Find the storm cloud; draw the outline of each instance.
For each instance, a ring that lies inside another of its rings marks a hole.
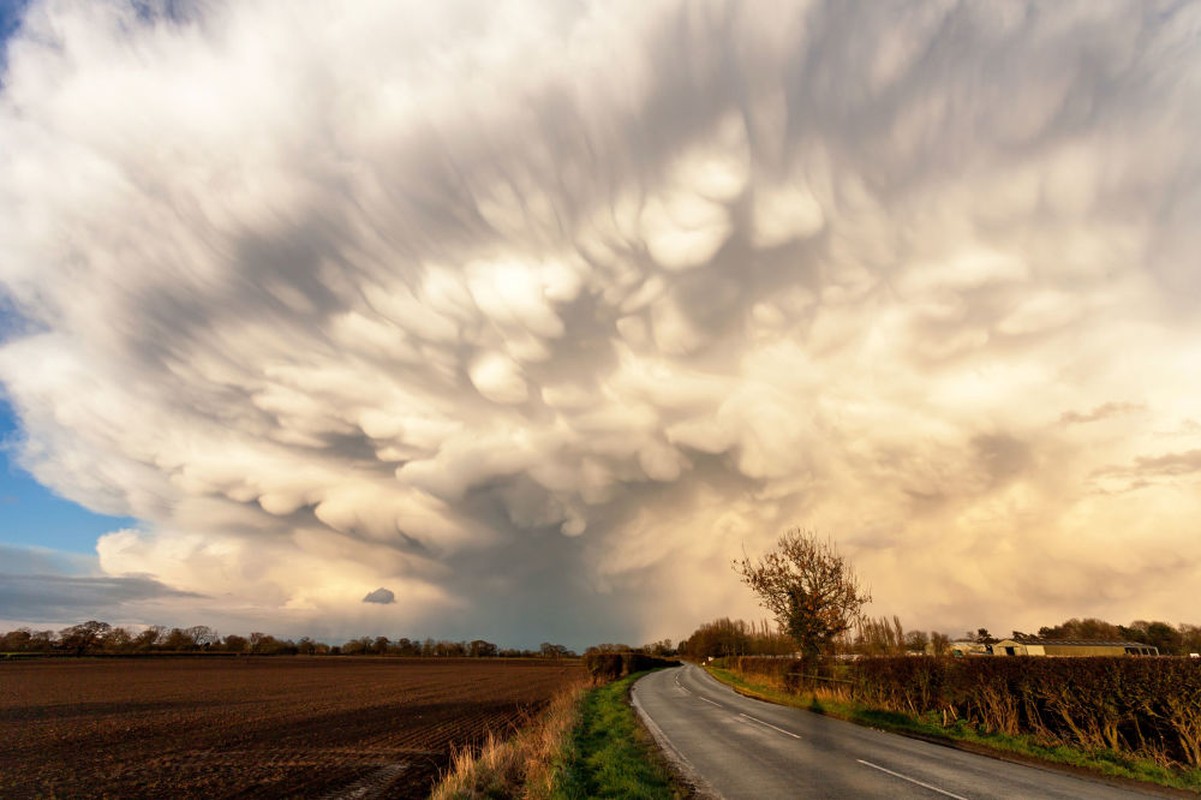
[[[140,575],[269,619],[282,612],[345,632],[398,630],[572,642],[678,637],[712,616],[759,614],[728,564],[799,523],[827,532],[857,565],[879,608],[917,626],[1027,628],[1069,616],[1188,618],[1201,575],[1196,455],[1201,444],[1201,280],[1196,269],[1201,187],[1201,5],[1135,3],[803,3],[760,6],[730,3],[270,3],[137,4],[55,0],[32,4],[9,50],[0,109],[0,282],[21,319],[0,350],[0,378],[24,428],[23,462],[43,483],[96,511],[136,517],[142,526],[100,538],[99,561],[107,576]],[[396,604],[361,603],[364,591],[387,585]]]
[[[362,602],[366,603],[391,604],[395,602],[395,594],[391,590],[381,587],[365,595]]]
[[[64,620],[80,620],[102,616],[118,621],[166,613],[171,609],[176,613],[195,607],[205,599],[201,595],[172,589],[147,576],[130,575],[117,577],[98,574],[95,557],[50,551],[45,549],[0,545],[0,561],[4,566],[0,576],[0,620],[7,622],[60,622]]]

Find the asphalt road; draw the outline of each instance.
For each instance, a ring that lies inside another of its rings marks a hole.
[[[1006,762],[860,726],[799,709],[770,704],[738,695],[696,666],[689,665],[648,674],[634,685],[633,702],[668,754],[699,787],[703,795],[738,800],[768,800],[772,798],[957,798],[964,800],[991,798],[1121,798],[1154,796],[1048,770]]]

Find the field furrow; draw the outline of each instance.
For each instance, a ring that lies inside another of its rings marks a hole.
[[[453,750],[479,744],[491,731],[504,736],[580,673],[578,663],[534,660],[359,658],[247,658],[231,659],[84,659],[0,664],[0,796],[7,798],[71,797],[76,798],[262,798],[283,796],[327,798],[424,797]]]

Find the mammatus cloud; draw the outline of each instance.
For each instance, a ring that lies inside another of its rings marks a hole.
[[[362,602],[366,603],[389,604],[395,603],[395,593],[385,588],[381,587],[365,595]]]
[[[1116,416],[1133,413],[1145,410],[1144,406],[1138,404],[1109,402],[1085,412],[1069,410],[1060,415],[1060,422],[1066,424],[1077,424],[1088,423],[1106,419]]]
[[[389,630],[569,641],[677,637],[709,617],[758,613],[728,564],[799,522],[829,533],[856,563],[882,609],[920,626],[1026,628],[1071,615],[1190,618],[1201,568],[1197,455],[1201,414],[1201,285],[1196,271],[1201,83],[1197,5],[800,3],[771,11],[720,2],[563,5],[504,3],[205,4],[167,15],[104,2],[35,2],[10,53],[0,109],[0,224],[6,246],[0,281],[27,324],[0,349],[0,377],[27,433],[24,461],[44,483],[98,511],[135,516],[145,525],[100,539],[99,562],[110,577],[135,574],[223,601],[243,615],[320,621],[334,631]],[[364,590],[387,585],[397,604],[361,603]]]

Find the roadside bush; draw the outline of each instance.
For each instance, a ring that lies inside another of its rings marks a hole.
[[[583,658],[583,665],[590,675],[594,685],[611,682],[634,673],[662,667],[677,666],[681,662],[635,652],[588,652]]]
[[[1094,750],[1105,749],[1148,757],[1162,763],[1201,766],[1201,663],[1184,658],[1049,658],[1025,657],[950,659],[938,658],[890,657],[859,660],[851,669],[854,699],[870,706],[916,715],[941,717],[944,727],[960,719],[981,730],[1013,735],[1032,734],[1050,744],[1071,744]]]
[[[819,696],[846,698],[849,694],[848,665],[831,659],[810,659],[763,656],[728,657],[720,666],[755,678],[759,681],[794,694],[809,690]]]
[[[1201,766],[1201,663],[1196,659],[1103,657],[1082,658],[1006,657],[953,658],[899,656],[866,658],[851,662],[806,662],[796,659],[764,657],[728,657],[721,665],[760,683],[790,692],[811,691],[818,696],[848,697],[863,706],[906,714],[948,727],[965,723],[980,731],[1011,735],[1030,734],[1049,746],[1063,744],[1135,755],[1166,765]]]
[[[796,691],[799,686],[799,677],[802,673],[802,661],[795,658],[786,658],[747,656],[726,658],[726,668],[756,678],[759,682],[790,691]]]

